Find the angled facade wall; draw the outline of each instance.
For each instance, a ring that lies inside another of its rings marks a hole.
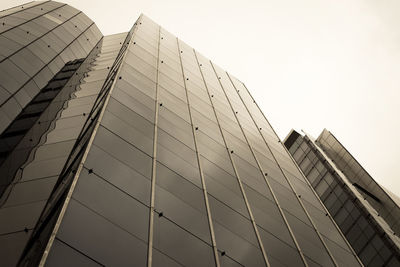
[[[333,266],[360,265],[343,237],[329,217],[325,216],[326,211],[296,166],[242,83],[143,15],[137,22],[113,84],[110,88],[97,124],[72,184],[70,196],[64,204],[64,211],[58,219],[59,228],[54,230],[55,238],[48,244],[44,261],[50,265],[59,266],[68,255],[70,265],[83,263],[96,265],[201,266]]]
[[[23,254],[24,249],[29,243],[31,237],[62,170],[87,117],[84,113],[91,110],[102,80],[104,81],[109,70],[100,70],[98,58],[104,48],[102,35],[95,24],[81,12],[65,4],[52,1],[41,1],[26,4],[0,12],[0,114],[0,245],[0,266],[15,266]],[[117,54],[121,46],[118,42],[114,49]],[[105,57],[110,57],[109,48]],[[111,66],[116,56],[111,59]]]
[[[28,103],[67,62],[81,58],[85,58],[102,36],[96,25],[83,13],[68,5],[53,1],[44,1],[40,2],[32,2],[26,6],[23,5],[0,14],[0,90],[0,130],[2,131],[9,125]]]
[[[4,228],[0,236],[0,260],[23,266],[302,266],[358,266],[362,265],[322,203],[277,136],[243,83],[142,14],[129,32],[97,39],[86,53],[72,56],[46,82],[51,81],[67,62],[83,58],[82,64],[72,74],[61,90],[66,96],[46,129],[35,137],[40,140],[30,147],[27,159],[5,185],[0,212],[0,220]],[[21,113],[16,111],[14,116],[8,116],[10,126]],[[14,11],[8,11],[7,17],[22,13]],[[54,105],[58,100],[52,100],[45,112]],[[18,250],[2,245],[6,243],[13,244]],[[13,85],[17,92],[24,85]],[[45,82],[39,89],[37,94],[47,86]],[[68,44],[64,50],[76,49]],[[35,136],[34,125],[30,130]]]
[[[399,234],[400,230],[400,208],[399,204],[395,202],[395,198],[390,196],[369,174],[336,138],[327,130],[325,129],[318,138],[316,142],[335,163],[335,164],[346,176],[352,184],[357,184],[358,186],[363,188],[375,196],[378,200],[366,195],[365,196],[371,206],[382,216],[393,231]]]
[[[343,148],[340,144],[341,154],[337,153],[334,157],[327,156],[332,150],[325,150],[325,146],[321,146],[321,141],[338,151],[338,142],[334,136],[325,129],[317,140],[306,134],[303,136],[293,130],[286,139],[285,144],[313,187],[355,251],[359,256],[365,266],[398,266],[400,262],[400,240],[391,226],[385,214],[381,214],[380,210],[384,210],[388,205],[380,200],[382,195],[375,195],[373,191],[369,191],[365,184],[376,183],[369,175],[370,182],[357,184],[359,178],[347,168],[342,168],[345,162],[352,166],[350,158],[354,159],[347,151],[343,153]],[[356,172],[361,176],[367,172]],[[389,219],[395,217],[394,211]],[[378,204],[381,209],[374,209]]]

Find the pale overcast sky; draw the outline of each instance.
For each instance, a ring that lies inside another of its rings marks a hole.
[[[245,83],[282,140],[292,128],[299,131],[303,129],[317,138],[324,127],[331,131],[377,181],[400,196],[400,141],[398,137],[400,129],[400,0],[339,0],[331,1],[309,0],[248,0],[244,1],[226,0],[180,0],[141,0],[63,0],[86,13],[98,26],[105,35],[129,30],[141,12],[145,14]],[[1,0],[0,9],[22,4],[27,1]]]

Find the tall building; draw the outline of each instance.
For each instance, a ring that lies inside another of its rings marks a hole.
[[[94,23],[81,12],[67,5],[52,1],[28,3],[0,13],[0,117],[1,141],[0,180],[0,266],[300,266],[362,266],[361,262],[312,187],[279,139],[244,84],[142,14],[129,32],[103,37]]]
[[[398,236],[400,223],[400,203],[397,197],[379,185],[365,170],[337,139],[334,135],[325,129],[316,140],[307,134],[302,135],[292,129],[284,143],[329,211],[353,248],[365,266],[400,266],[400,240]]]

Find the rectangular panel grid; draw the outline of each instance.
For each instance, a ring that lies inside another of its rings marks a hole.
[[[72,221],[63,220],[57,238],[69,244],[97,263],[108,265],[115,262],[151,266],[318,266],[360,265],[339,233],[330,220],[321,219],[324,209],[316,195],[294,163],[244,85],[183,42],[143,15],[135,24],[135,30],[117,75],[92,145],[72,197],[72,204],[67,208],[66,217],[72,216],[72,206],[91,217],[92,223],[103,229],[127,236],[119,241],[109,236],[104,236],[104,242],[112,242],[111,250],[118,250],[117,255],[97,254],[86,245],[79,245],[81,237],[69,237]],[[132,213],[137,219],[106,212],[105,207],[93,208],[88,200],[79,199],[76,192],[85,192],[92,198],[99,197],[91,190],[95,185],[83,187],[81,180],[92,176],[97,185],[117,193],[106,206],[132,205]],[[129,253],[122,249],[128,242],[139,250]],[[334,257],[339,254],[334,249],[347,256],[340,259]],[[122,200],[123,195],[131,204]]]
[[[360,262],[346,242],[319,198],[332,204],[336,216],[345,222],[347,217],[325,191],[333,185],[322,183],[318,173],[309,168],[316,160],[294,152],[295,161],[302,158],[301,168],[312,175],[312,181],[307,180],[276,134],[244,84],[147,17],[142,14],[128,33],[105,37],[96,48],[99,52],[90,70],[86,72],[77,91],[60,112],[53,129],[46,134],[46,141],[38,147],[35,160],[24,169],[23,182],[36,181],[30,188],[46,188],[46,199],[38,194],[35,206],[30,207],[24,193],[27,188],[20,184],[18,197],[9,198],[10,203],[27,202],[25,207],[41,218],[29,224],[33,235],[24,252],[23,263],[27,265],[40,261],[41,266],[336,266],[361,266]],[[0,13],[0,23],[5,22],[0,34],[0,55],[0,67],[10,72],[1,84],[0,109],[5,118],[0,126],[5,128],[22,109],[71,58],[86,58],[100,37],[97,27],[81,12],[64,4],[51,1],[25,5],[26,13],[15,9]],[[378,251],[384,249],[374,235],[370,235]],[[334,194],[341,195],[338,188]]]

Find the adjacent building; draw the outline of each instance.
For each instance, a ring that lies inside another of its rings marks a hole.
[[[41,0],[0,12],[0,266],[362,266],[361,262],[319,197],[278,137],[243,83],[144,15],[140,16],[128,32],[104,37],[94,23],[80,11],[59,2]]]
[[[378,184],[335,137],[332,133],[325,129],[316,140],[308,134],[300,134],[293,129],[284,141],[285,145],[330,213],[365,266],[400,266],[400,240],[398,236],[400,219],[400,208],[398,198]]]

